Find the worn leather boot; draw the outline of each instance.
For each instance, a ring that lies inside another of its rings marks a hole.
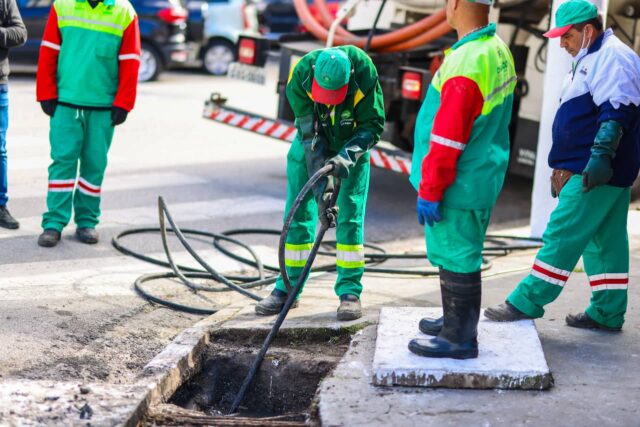
[[[415,354],[426,357],[465,359],[478,357],[477,328],[480,313],[481,293],[481,279],[480,272],[466,274],[456,273],[441,269],[440,272],[443,307],[443,326],[436,337],[428,339],[412,339],[409,344],[409,350]]]
[[[597,322],[590,317],[586,312],[582,312],[574,315],[572,314],[567,315],[565,319],[567,325],[571,327],[587,329],[598,329],[611,332],[617,332],[621,331],[621,327],[611,327],[603,325]]]
[[[270,295],[263,299],[255,306],[255,310],[256,314],[265,316],[270,315],[274,315],[280,313],[287,299],[288,294],[280,290],[274,289]],[[298,300],[295,300],[291,307],[292,309],[298,307]]]
[[[60,240],[61,236],[60,232],[54,229],[45,229],[41,234],[38,239],[38,245],[42,247],[53,247],[57,245]]]
[[[423,333],[428,335],[435,336],[439,334],[442,328],[443,324],[443,318],[442,316],[438,318],[424,318],[420,320],[419,325],[419,330]]]
[[[6,206],[0,206],[0,227],[8,229],[19,229],[19,222],[11,215]]]
[[[345,294],[340,296],[340,304],[337,310],[337,320],[344,321],[354,320],[362,317],[361,303],[358,297],[354,295],[350,294]]]
[[[76,238],[81,242],[87,244],[96,244],[99,240],[99,236],[97,231],[93,228],[77,228],[76,233]]]
[[[484,314],[486,318],[492,321],[499,322],[507,322],[523,320],[528,319],[533,319],[533,318],[522,312],[515,307],[507,301],[504,303],[495,306],[486,308]]]

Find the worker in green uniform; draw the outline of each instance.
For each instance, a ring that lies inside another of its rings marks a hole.
[[[361,317],[360,295],[363,287],[361,281],[364,271],[364,215],[369,183],[369,151],[378,141],[383,129],[385,118],[382,92],[374,64],[365,52],[353,45],[313,51],[306,55],[295,65],[286,88],[287,97],[295,116],[297,134],[287,156],[287,170],[288,184],[285,218],[301,189],[316,171],[329,163],[335,166],[330,176],[322,179],[313,189],[313,194],[307,194],[295,215],[286,241],[285,252],[286,269],[292,284],[297,283],[314,242],[317,221],[328,227],[336,225],[336,252],[337,278],[334,289],[340,300],[337,316],[338,320],[352,320]],[[256,306],[256,314],[272,315],[280,312],[287,298],[287,289],[280,277],[272,293]],[[336,204],[339,214],[328,206],[333,190],[335,177],[342,181]]]
[[[490,0],[447,0],[447,21],[457,31],[458,41],[446,52],[444,61],[434,76],[416,120],[415,143],[410,181],[418,191],[417,208],[418,220],[425,228],[427,255],[431,263],[440,269],[440,282],[444,316],[439,319],[421,319],[418,329],[434,338],[412,340],[409,344],[409,351],[425,357],[474,358],[478,355],[477,332],[481,299],[481,268],[483,243],[492,210],[502,186],[509,159],[509,129],[516,78],[512,56],[507,46],[496,34],[496,25],[488,21]]]

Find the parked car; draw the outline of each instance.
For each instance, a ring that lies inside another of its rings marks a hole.
[[[188,40],[200,46],[197,54],[198,64],[207,72],[214,75],[222,75],[226,74],[230,63],[236,59],[236,44],[240,34],[250,32],[256,33],[258,28],[257,14],[254,6],[247,4],[246,0],[211,0],[207,1],[195,0],[187,0],[187,7],[189,11],[188,28]]]
[[[280,34],[288,34],[306,32],[296,12],[292,0],[253,0],[257,11],[260,33],[273,35]],[[339,0],[328,0],[327,7],[330,13],[335,16],[340,6]],[[319,17],[319,12],[314,4],[313,0],[307,0],[311,14],[315,17]]]
[[[187,11],[179,0],[130,0],[138,15],[141,37],[141,62],[139,76],[139,81],[155,80],[163,69],[186,62],[189,58],[189,51],[186,42],[186,29]],[[13,65],[37,65],[38,54],[47,19],[53,0],[18,0],[18,6],[28,32],[28,40],[24,46],[10,50],[10,59]]]

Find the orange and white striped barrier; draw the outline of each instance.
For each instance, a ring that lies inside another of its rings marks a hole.
[[[203,116],[208,119],[269,137],[288,142],[292,142],[296,135],[297,130],[292,123],[283,121],[270,119],[224,107],[217,106],[213,103],[207,102],[204,109]],[[371,148],[370,153],[371,165],[380,168],[408,175],[411,170],[411,162],[408,158],[398,155],[391,150],[379,148]]]

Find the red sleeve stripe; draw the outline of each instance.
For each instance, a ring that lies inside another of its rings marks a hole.
[[[42,47],[48,47],[55,50],[59,51],[61,48],[62,47],[58,44],[53,43],[48,41],[43,40],[41,44]]]
[[[119,55],[118,58],[120,61],[129,60],[135,60],[140,61],[140,55],[136,54],[121,54],[123,55]]]
[[[446,138],[432,133],[431,136],[431,141],[454,149],[462,151],[466,148],[466,144],[465,144],[461,142]]]

